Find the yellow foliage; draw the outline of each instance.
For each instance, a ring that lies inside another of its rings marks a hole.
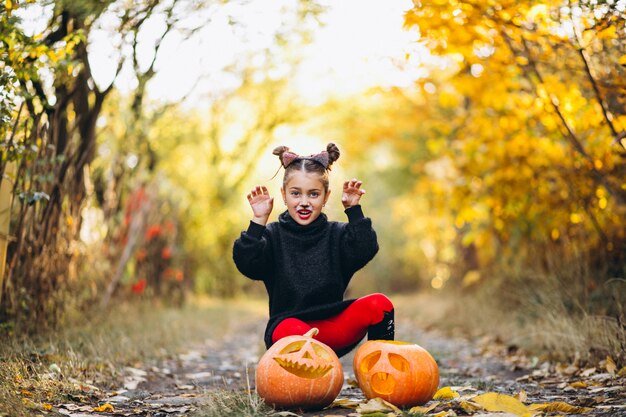
[[[593,411],[593,408],[576,406],[573,406],[564,402],[552,402],[552,403],[530,404],[529,408],[536,411],[551,412],[559,412],[579,414],[589,413],[589,412]]]
[[[94,408],[93,409],[94,412],[115,412],[115,411],[114,407],[110,404],[108,403],[106,403],[102,405]]]
[[[506,395],[493,392],[489,392],[472,398],[471,401],[481,406],[488,411],[505,412],[514,414],[521,417],[533,417],[536,413],[522,403],[516,398]]]
[[[433,399],[438,400],[450,400],[459,397],[460,395],[459,393],[451,389],[451,387],[443,387],[439,389],[438,390],[433,397]]]

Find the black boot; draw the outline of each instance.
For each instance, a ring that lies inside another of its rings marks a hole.
[[[390,312],[385,311],[384,316],[382,321],[369,327],[368,330],[368,340],[394,340],[394,331],[395,327],[394,318],[394,310],[388,311]]]

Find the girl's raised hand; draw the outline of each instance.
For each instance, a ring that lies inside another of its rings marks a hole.
[[[342,199],[341,200],[343,205],[346,209],[354,206],[359,204],[360,199],[363,194],[365,194],[365,190],[360,189],[362,182],[354,178],[352,180],[344,182],[343,189]]]
[[[252,209],[254,217],[253,217],[252,221],[265,226],[273,207],[273,197],[270,196],[266,186],[255,186],[247,196],[247,198]]]

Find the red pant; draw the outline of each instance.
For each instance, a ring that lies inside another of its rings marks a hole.
[[[318,328],[319,332],[314,338],[336,350],[353,345],[362,339],[367,333],[369,326],[382,322],[385,312],[390,312],[394,308],[392,303],[384,294],[374,293],[357,299],[341,313],[328,319],[305,322],[295,318],[287,318],[280,322],[272,334],[272,342],[274,343],[281,338],[292,335],[303,335],[313,327]]]

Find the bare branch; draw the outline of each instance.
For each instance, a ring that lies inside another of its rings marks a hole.
[[[614,138],[618,137],[620,133],[618,133],[613,123],[613,117],[606,102],[603,98],[595,78],[592,73],[590,65],[590,60],[584,47],[581,42],[577,27],[574,23],[574,32],[577,44],[577,51],[584,65],[586,75],[591,84],[597,101],[600,105],[605,120],[611,131]],[[626,145],[622,144],[618,139],[618,143],[626,150]]]

